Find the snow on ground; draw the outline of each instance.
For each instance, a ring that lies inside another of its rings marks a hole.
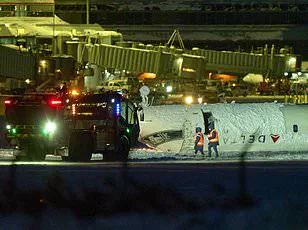
[[[134,151],[133,149],[130,153],[129,158],[131,160],[141,160],[166,161],[170,160],[187,161],[200,161],[200,162],[213,160],[218,161],[227,161],[240,160],[242,153],[240,152],[220,152],[219,158],[207,158],[207,153],[205,150],[205,155],[190,153],[166,152],[157,152],[144,150],[140,150]],[[244,159],[248,160],[257,160],[264,161],[269,160],[273,161],[302,160],[308,160],[308,152],[291,152],[293,153],[287,152],[247,152]],[[96,159],[100,159],[98,155]]]
[[[220,152],[219,158],[207,158],[207,153],[205,150],[205,155],[201,155],[199,152],[196,156],[192,151],[191,153],[183,152],[167,152],[146,148],[142,149],[132,149],[129,154],[129,161],[191,161],[199,162],[216,161],[236,161],[241,159],[242,152]],[[308,160],[308,152],[247,152],[244,159],[248,161],[252,160],[261,161],[277,161],[300,160]],[[14,150],[4,149],[0,149],[0,160],[14,160]],[[46,161],[62,161],[61,156],[46,155]],[[94,161],[98,161],[103,160],[102,154],[93,154],[91,160]]]

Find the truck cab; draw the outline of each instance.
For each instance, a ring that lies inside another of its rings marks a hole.
[[[52,152],[61,145],[62,136],[61,133],[65,130],[63,121],[64,107],[63,102],[56,94],[48,93],[40,94],[42,93],[37,93],[33,94],[30,94],[15,96],[8,98],[4,101],[5,107],[6,133],[6,138],[9,145],[15,149],[21,152],[16,158],[24,158],[30,160],[44,160],[46,153]]]
[[[70,160],[79,161],[85,161],[90,160],[91,153],[102,153],[105,161],[123,160],[127,160],[129,151],[131,146],[135,145],[138,140],[140,131],[139,123],[136,106],[123,96],[115,92],[108,92],[96,94],[86,95],[81,97],[69,106],[66,116],[67,127],[70,131],[70,137],[68,141],[68,155],[64,157]]]

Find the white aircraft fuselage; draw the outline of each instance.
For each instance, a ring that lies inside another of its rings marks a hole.
[[[208,122],[213,122],[219,134],[219,150],[223,152],[238,151],[256,151],[260,152],[281,151],[287,152],[304,151],[308,151],[308,105],[298,105],[275,103],[252,103],[248,104],[228,103],[217,103],[219,104],[197,105],[172,105],[152,106],[144,108],[145,120],[140,122],[141,130],[140,140],[163,151],[182,152],[193,152],[194,146],[195,127],[201,127],[203,132],[207,132],[207,126]],[[207,150],[207,141],[204,146]]]

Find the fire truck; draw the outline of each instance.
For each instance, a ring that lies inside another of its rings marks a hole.
[[[45,159],[46,154],[59,155],[66,161],[90,161],[93,153],[102,153],[104,161],[123,161],[127,160],[131,146],[137,143],[140,130],[138,116],[138,108],[133,103],[123,96],[115,92],[109,92],[93,94],[85,94],[73,99],[68,97],[60,97],[56,94],[50,93],[40,93],[36,93],[7,98],[4,102],[6,107],[5,111],[6,127],[6,136],[8,144],[16,150],[16,159],[20,160],[41,161]]]

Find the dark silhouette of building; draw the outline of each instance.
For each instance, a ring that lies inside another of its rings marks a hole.
[[[157,1],[135,0],[137,1],[123,0],[116,1],[106,0],[102,1],[96,0],[88,0],[89,6],[88,8],[85,0],[75,0],[71,1],[59,0],[55,0],[55,12],[61,18],[71,23],[86,23],[87,13],[91,23],[97,23],[110,30],[116,30],[122,33],[125,40],[139,41],[145,43],[165,44],[174,29],[179,29],[182,35],[187,48],[198,47],[219,50],[226,50],[250,52],[266,45],[274,44],[278,47],[282,48],[287,47],[293,47],[295,53],[299,53],[303,55],[304,59],[308,59],[308,28],[307,24],[308,18],[308,2],[304,0],[291,1],[283,0],[278,2],[273,0],[261,1],[255,1],[243,0],[239,3],[234,0],[199,0]],[[210,29],[210,33],[216,30],[220,30],[219,38],[215,38],[218,34],[208,37]],[[264,34],[265,36],[254,37],[246,34],[250,31],[253,35],[255,33]],[[239,35],[235,38],[230,38],[235,34]],[[199,34],[195,37],[197,29]]]
[[[171,24],[200,25],[229,25],[238,24],[242,25],[283,24],[306,24],[308,17],[308,5],[307,1],[282,1],[277,2],[273,0],[263,1],[248,1],[244,0],[239,3],[236,1],[216,1],[212,0],[186,1],[182,0],[174,1],[145,1],[140,0],[138,1],[113,1],[107,0],[103,1],[95,0],[89,0],[89,9],[91,22],[109,25],[114,24],[148,25]],[[86,1],[82,0],[69,1],[61,0],[55,0],[55,9],[57,14],[64,19],[72,23],[85,23],[87,6],[86,8]]]

